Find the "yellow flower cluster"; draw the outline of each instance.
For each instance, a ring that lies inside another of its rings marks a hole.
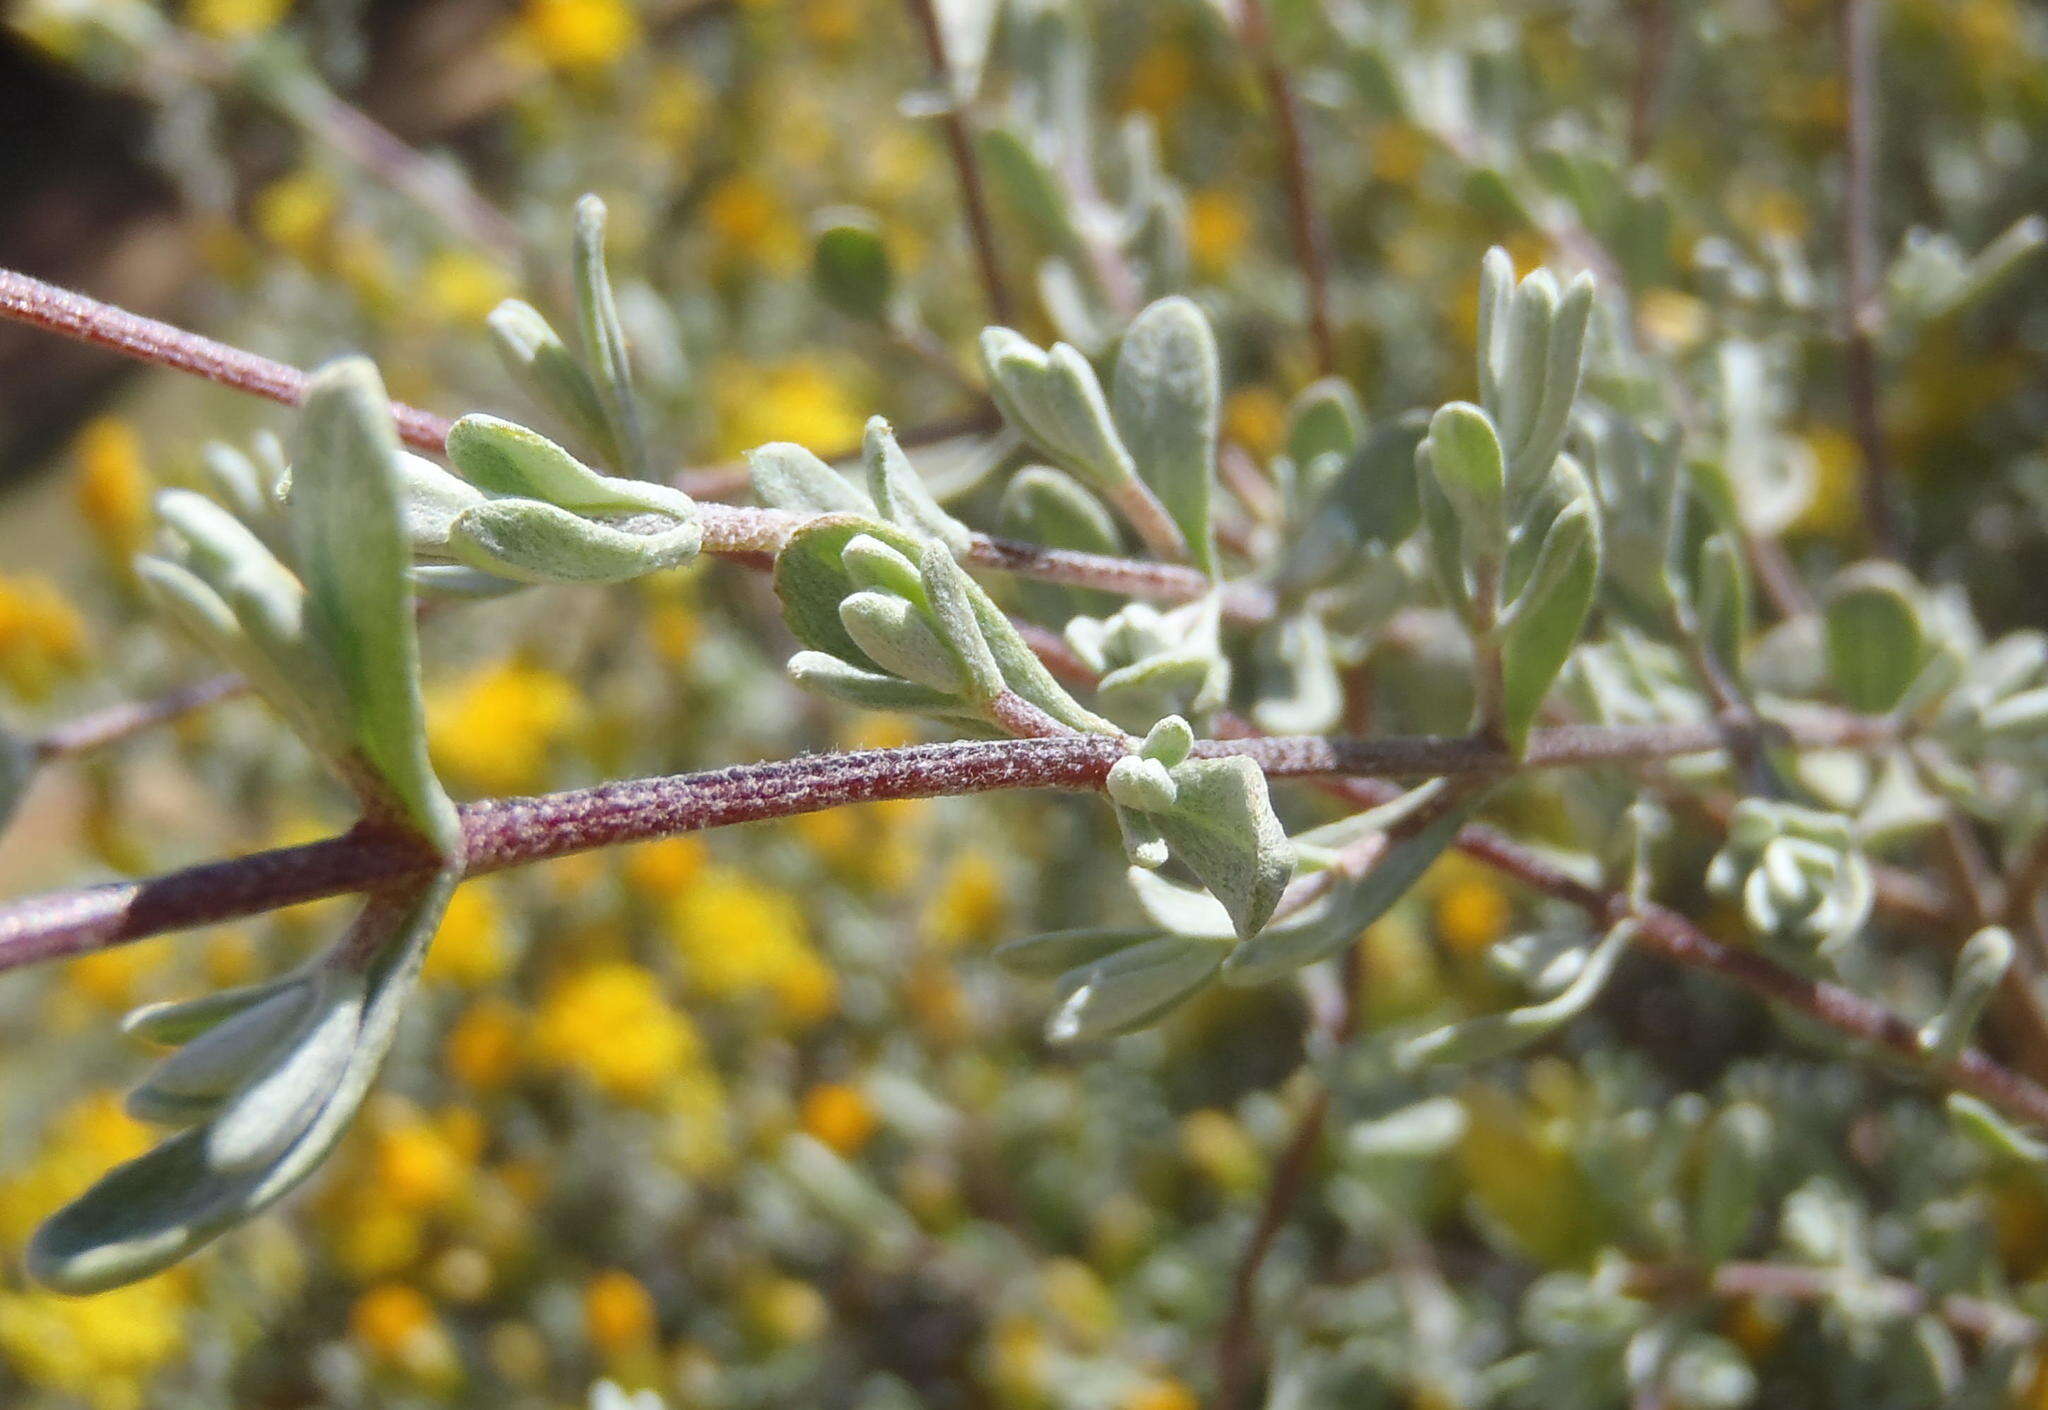
[[[562,675],[515,660],[486,666],[431,690],[428,697],[429,746],[437,766],[452,780],[489,793],[504,794],[535,790],[546,782],[553,763],[553,753],[582,723],[583,705],[575,689]]]
[[[672,902],[667,919],[669,933],[692,991],[722,1005],[759,1000],[780,1023],[800,1029],[830,1016],[837,1003],[837,977],[811,943],[802,909],[795,899],[734,869],[710,866]]]
[[[653,973],[624,961],[603,961],[558,978],[545,995],[533,1025],[533,1047],[539,1061],[582,1077],[608,1096],[628,1102],[646,1102],[705,1060],[696,1027],[670,1003]]]
[[[39,700],[82,665],[86,654],[84,620],[53,582],[42,576],[12,576],[0,572],[0,683],[27,700]]]

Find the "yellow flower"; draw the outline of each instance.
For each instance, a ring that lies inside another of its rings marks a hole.
[[[841,1083],[828,1083],[816,1086],[806,1093],[801,1107],[801,1123],[805,1132],[843,1156],[853,1157],[866,1145],[878,1127],[878,1117],[871,1103],[859,1088]]]
[[[1458,871],[1436,891],[1435,899],[1436,931],[1453,952],[1468,956],[1479,954],[1503,938],[1513,917],[1513,905],[1499,883],[1480,873]]]
[[[517,37],[532,54],[556,69],[575,75],[606,69],[632,50],[640,35],[638,16],[627,0],[527,0],[516,23]]]
[[[705,199],[702,218],[713,239],[717,257],[722,261],[762,266],[772,273],[787,276],[800,268],[806,252],[802,232],[784,200],[768,182],[754,172],[741,172],[725,178]]]
[[[1637,323],[1652,346],[1667,353],[1684,353],[1696,346],[1707,332],[1709,317],[1706,305],[1696,297],[1668,287],[1646,289],[1637,299],[1636,310]]]
[[[289,10],[291,0],[188,0],[185,12],[186,22],[197,31],[216,39],[238,39],[261,34],[275,27]]]
[[[980,850],[967,850],[955,856],[944,871],[925,909],[923,930],[929,939],[942,950],[954,950],[969,942],[984,942],[999,931],[1004,917],[1005,900],[1002,870],[991,856]]]
[[[256,195],[251,209],[255,227],[267,240],[309,262],[315,259],[327,239],[339,205],[339,193],[333,182],[321,173],[303,169],[273,181]]]
[[[624,1100],[645,1101],[665,1083],[701,1060],[701,1043],[694,1027],[668,1004],[652,974],[628,962],[608,962],[594,965],[557,982],[547,994],[535,1023],[535,1048],[540,1057],[553,1066],[581,1074],[608,1095]]]
[[[651,898],[667,900],[682,895],[704,871],[709,861],[709,850],[702,838],[694,835],[683,835],[641,843],[622,849],[621,863],[627,882]]]
[[[373,1360],[402,1369],[421,1377],[442,1377],[453,1369],[453,1352],[433,1306],[421,1291],[404,1283],[384,1283],[362,1294],[351,1310],[350,1327],[353,1338]]]
[[[110,1167],[138,1156],[152,1144],[148,1128],[125,1113],[119,1096],[108,1091],[90,1094],[60,1115],[43,1138],[36,1161],[0,1183],[0,1248],[17,1249],[25,1245],[36,1226],[61,1205],[78,1195]]]
[[[1118,1410],[1199,1410],[1199,1402],[1193,1391],[1180,1381],[1172,1379],[1151,1381],[1133,1390],[1118,1403]]]
[[[76,497],[80,512],[99,540],[102,551],[125,572],[133,555],[142,547],[150,531],[150,479],[142,455],[139,437],[127,422],[111,417],[95,418],[82,429],[75,444],[78,475]]]
[[[419,295],[429,316],[457,325],[478,325],[514,288],[504,268],[484,256],[469,250],[451,249],[436,253],[419,273]]]
[[[1180,1124],[1180,1144],[1183,1157],[1225,1191],[1241,1193],[1257,1187],[1263,1178],[1264,1162],[1258,1149],[1241,1125],[1227,1113],[1213,1108],[1191,1112]]]
[[[377,1198],[404,1210],[421,1211],[443,1206],[463,1190],[470,1163],[452,1135],[406,1104],[379,1106],[386,1114],[373,1134],[371,1164],[373,1183]]]
[[[41,699],[62,678],[72,673],[83,663],[85,652],[83,620],[52,581],[40,576],[12,577],[0,573],[0,682],[28,700]]]
[[[1288,406],[1276,391],[1263,385],[1238,389],[1226,398],[1222,413],[1223,430],[1226,437],[1242,446],[1255,457],[1262,460],[1277,453],[1285,440],[1288,420]]]
[[[810,944],[801,908],[793,897],[728,868],[710,867],[671,905],[670,929],[694,990],[716,1002],[757,997],[767,998],[784,1021],[803,1027],[828,1015],[836,1002],[836,981]]]
[[[491,793],[515,793],[540,787],[549,772],[553,752],[580,723],[583,707],[572,684],[556,673],[512,660],[479,669],[428,693],[429,742],[436,764],[450,777]]]
[[[1149,47],[1131,67],[1125,91],[1126,106],[1166,118],[1185,101],[1193,90],[1198,78],[1193,60],[1186,45],[1176,42],[1162,42]]]
[[[720,413],[722,455],[733,456],[771,440],[793,441],[823,455],[831,455],[858,444],[866,421],[863,411],[847,386],[818,360],[800,357],[773,366],[763,367],[729,364],[717,374],[714,396]]]
[[[516,1076],[521,1065],[524,1024],[520,1012],[505,1000],[488,999],[471,1006],[449,1031],[442,1049],[447,1070],[457,1081],[483,1092],[503,1088]]]
[[[183,1278],[169,1274],[87,1298],[70,1298],[40,1292],[0,1293],[0,1360],[30,1388],[87,1404],[95,1410],[140,1410],[153,1373],[183,1350],[188,1299]]]
[[[991,1379],[1003,1404],[1036,1405],[1043,1402],[1052,1384],[1053,1354],[1042,1326],[1035,1320],[1013,1314],[1002,1318],[995,1324],[990,1337],[989,1352]]]
[[[1424,130],[1412,124],[1400,122],[1388,122],[1380,125],[1371,143],[1370,164],[1373,176],[1378,180],[1402,187],[1413,186],[1422,174],[1432,147],[1432,140]]]
[[[1473,1201],[1489,1227],[1505,1237],[1524,1256],[1541,1266],[1581,1266],[1598,1246],[1598,1231],[1589,1224],[1589,1212],[1595,1207],[1568,1143],[1562,1122],[1546,1119],[1533,1103],[1519,1102],[1497,1087],[1474,1085],[1460,1097],[1469,1118],[1457,1157]]]
[[[1858,530],[1862,522],[1859,494],[1861,456],[1854,440],[1845,432],[1835,427],[1815,426],[1800,437],[1809,454],[1815,477],[1813,496],[1792,525],[1793,530],[1831,538],[1844,538]]]
[[[1211,278],[1221,277],[1239,259],[1253,234],[1253,218],[1245,203],[1233,191],[1222,188],[1209,188],[1194,193],[1189,199],[1187,213],[1187,236],[1190,255],[1196,270]]]
[[[754,1279],[742,1290],[741,1305],[744,1318],[750,1330],[770,1346],[790,1346],[813,1340],[823,1331],[829,1316],[829,1308],[821,1294],[809,1284],[789,1276]]]
[[[452,896],[421,971],[428,979],[475,989],[502,978],[510,967],[512,956],[503,914],[492,883],[472,880],[458,889]]]
[[[343,1204],[334,1217],[329,1237],[332,1256],[344,1271],[359,1282],[396,1276],[417,1264],[425,1251],[426,1236],[425,1221],[419,1213],[387,1203],[374,1202],[366,1207]]]
[[[68,990],[102,1011],[122,1011],[132,1006],[141,980],[156,967],[157,957],[140,946],[122,946],[89,954],[70,961],[62,973]]]
[[[712,110],[711,97],[702,79],[688,66],[678,63],[662,63],[649,78],[647,101],[640,114],[641,124],[649,137],[664,147],[673,148],[687,147],[703,132],[707,116]]]
[[[624,1270],[610,1270],[594,1276],[584,1290],[583,1305],[585,1328],[591,1345],[604,1356],[614,1357],[649,1346],[655,1337],[657,1312],[651,1295],[640,1281]]]
[[[1102,1346],[1115,1328],[1118,1314],[1114,1297],[1098,1275],[1085,1264],[1074,1258],[1056,1258],[1049,1261],[1040,1272],[1040,1290],[1048,1308],[1071,1339],[1082,1346],[1091,1349]]]

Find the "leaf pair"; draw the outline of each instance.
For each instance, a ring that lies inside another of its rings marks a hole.
[[[137,574],[155,601],[217,654],[242,669],[270,703],[355,791],[369,814],[400,824],[445,851],[456,843],[455,816],[427,761],[407,542],[401,517],[398,442],[381,381],[368,361],[349,359],[329,365],[314,376],[301,419],[288,503],[289,550],[298,570],[295,576],[257,535],[215,503],[191,491],[166,491],[159,503],[172,553],[138,560]]]
[[[1221,378],[1215,344],[1207,319],[1190,300],[1174,296],[1145,308],[1124,335],[1108,396],[1086,358],[1067,343],[1043,350],[1008,328],[990,328],[982,334],[981,351],[993,395],[1007,420],[1036,446],[1103,496],[1162,558],[1189,559],[1208,573],[1217,570],[1211,516]]]
[[[773,581],[790,629],[805,648],[790,660],[790,673],[804,687],[867,708],[891,708],[943,716],[990,719],[989,708],[999,695],[1015,695],[1062,725],[1081,731],[1116,733],[1115,727],[1082,708],[1057,682],[979,585],[960,568],[943,541],[856,513],[836,512],[814,516],[792,534],[777,555]],[[833,472],[819,464],[817,471],[845,485]]]
[[[1225,705],[1230,692],[1231,666],[1221,644],[1221,596],[1215,593],[1164,611],[1147,603],[1133,602],[1103,620],[1078,615],[1068,622],[1064,635],[1076,655],[1100,676],[1096,686],[1097,704],[1114,719],[1137,730],[1169,715],[1204,717]]]

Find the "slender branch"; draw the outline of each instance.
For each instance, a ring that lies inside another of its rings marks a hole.
[[[501,870],[603,846],[802,813],[851,802],[1040,787],[1097,788],[1127,745],[1109,736],[1068,734],[1060,738],[940,744],[814,757],[616,783],[534,798],[476,803],[462,809],[467,873]],[[34,897],[0,908],[0,970],[253,914],[321,897],[378,888],[413,875],[428,863],[415,852],[362,829],[340,837],[191,868],[148,880]],[[1359,775],[1427,776],[1500,773],[1517,767],[1514,757],[1470,739],[1421,737],[1374,740],[1264,737],[1199,742],[1204,756],[1250,756],[1272,777],[1307,778]],[[1721,743],[1709,726],[1606,731],[1581,727],[1535,735],[1522,762],[1531,767],[1561,767],[1713,751]],[[1821,720],[1797,736],[1818,747],[1843,747],[1890,729],[1888,722],[1843,717]]]
[[[1239,0],[1239,31],[1257,65],[1267,93],[1279,146],[1292,243],[1305,286],[1306,309],[1318,373],[1328,376],[1337,370],[1337,350],[1330,307],[1327,238],[1314,206],[1308,155],[1300,121],[1300,103],[1276,49],[1264,0]]]
[[[1632,76],[1630,102],[1629,152],[1632,161],[1641,162],[1647,158],[1654,139],[1658,107],[1673,36],[1669,0],[1638,0],[1634,13],[1636,38],[1636,62]]]
[[[1883,315],[1877,270],[1874,197],[1877,124],[1878,15],[1871,0],[1842,0],[1841,16],[1843,72],[1846,92],[1846,178],[1843,207],[1845,377],[1854,431],[1865,464],[1860,486],[1864,516],[1873,548],[1883,556],[1898,557],[1901,544],[1893,470],[1879,411],[1876,337]]]
[[[48,761],[87,753],[195,712],[246,690],[247,682],[237,675],[222,674],[177,688],[145,701],[122,703],[82,715],[50,728],[33,742],[38,759]]]
[[[944,106],[940,115],[955,173],[960,187],[964,212],[980,277],[993,321],[1005,324],[1012,322],[1012,305],[1002,271],[985,189],[961,101],[954,87],[953,72],[933,0],[905,0],[920,32]]]
[[[188,372],[219,384],[295,407],[303,401],[309,380],[304,371],[72,292],[11,270],[0,269],[0,315],[160,366]],[[413,446],[437,452],[442,449],[450,423],[440,416],[394,401],[391,406],[402,438]]]
[[[2032,1344],[2042,1337],[2042,1323],[2017,1309],[1988,1299],[1958,1294],[1934,1294],[1902,1279],[1782,1263],[1735,1261],[1704,1269],[1673,1265],[1633,1265],[1623,1271],[1623,1289],[1632,1296],[1659,1301],[1705,1296],[1724,1298],[1772,1298],[1806,1302],[1828,1302],[1854,1292],[1861,1306],[1873,1303],[1900,1320],[1932,1314],[1959,1332],[1983,1343]]]
[[[1470,824],[1460,832],[1455,845],[1465,854],[1539,892],[1580,909],[1602,930],[1632,915],[1638,926],[1636,947],[1677,963],[1716,975],[1883,1054],[1941,1086],[1969,1093],[2025,1123],[2048,1126],[2048,1090],[1972,1048],[1946,1063],[1932,1063],[1920,1049],[1917,1026],[1880,1005],[1838,985],[1804,978],[1752,950],[1738,950],[1713,939],[1684,917],[1659,905],[1638,906],[1627,894],[1592,884],[1490,826]],[[1360,778],[1333,781],[1325,787],[1357,806],[1374,807],[1394,800],[1402,792],[1397,784]]]

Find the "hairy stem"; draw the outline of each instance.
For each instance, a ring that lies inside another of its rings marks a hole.
[[[846,803],[1029,788],[1097,788],[1127,746],[1110,736],[1070,734],[1055,738],[937,744],[803,758],[616,783],[538,797],[476,803],[461,809],[468,874],[506,869],[605,846],[809,812]],[[0,909],[0,969],[85,952],[173,930],[234,919],[321,897],[377,888],[413,875],[432,861],[388,838],[360,830],[340,837],[187,869],[149,880],[40,896]],[[1419,776],[1496,773],[1514,769],[1518,762],[1494,745],[1468,739],[1424,737],[1352,740],[1308,736],[1200,741],[1200,754],[1250,756],[1272,777]],[[1559,767],[1708,752],[1719,748],[1719,735],[1708,726],[1639,730],[1571,728],[1532,736],[1523,766]],[[1837,747],[1888,736],[1889,722],[1838,716],[1817,722],[1801,736],[1816,746]]]
[[[1006,325],[1013,320],[1012,306],[998,253],[988,201],[967,121],[954,87],[952,68],[945,44],[945,36],[932,0],[905,0],[920,32],[944,106],[940,115],[951,160],[961,192],[963,208],[979,275],[993,321]]]
[[[1300,104],[1289,77],[1277,54],[1264,0],[1239,0],[1239,31],[1254,58],[1267,93],[1279,149],[1293,250],[1303,279],[1306,308],[1317,371],[1326,377],[1337,370],[1337,353],[1328,286],[1328,244],[1314,205],[1307,150],[1300,123]]]

